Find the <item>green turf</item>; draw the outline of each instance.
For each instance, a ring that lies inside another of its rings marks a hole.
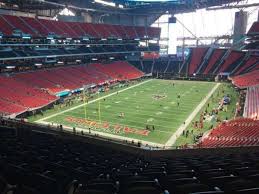
[[[203,129],[197,128],[196,128],[191,124],[186,128],[185,133],[188,129],[190,132],[193,131],[193,133],[189,133],[188,137],[187,137],[183,135],[177,138],[177,140],[174,145],[175,146],[179,146],[187,144],[192,144],[196,143],[194,137],[211,129],[211,126],[215,127],[217,125],[223,120],[228,119],[230,119],[234,117],[235,109],[238,96],[238,93],[230,84],[222,83],[214,93],[213,97],[211,97],[201,110],[196,116],[193,120],[194,121],[199,121],[201,112],[203,112],[207,109],[208,113],[209,112],[218,107],[218,104],[224,95],[228,95],[231,97],[231,101],[229,105],[225,105],[224,111],[219,111],[217,117],[219,120],[219,122],[205,120]],[[207,106],[209,103],[209,107]]]
[[[29,122],[34,122],[44,117],[52,115],[61,111],[62,111],[73,108],[74,107],[83,104],[83,100],[82,102],[81,98],[75,98],[77,99],[73,100],[73,104],[69,106],[65,106],[64,104],[53,105],[55,106],[50,109],[44,110],[44,116],[40,115],[42,114],[37,114],[30,116],[27,118]],[[114,92],[122,90],[121,89],[121,87],[116,87],[111,90],[105,92],[101,92],[98,96],[97,94],[92,95],[91,99],[89,100],[93,100],[99,97],[101,97]],[[134,85],[139,82],[136,82],[134,81],[129,83],[129,87],[130,85]]]
[[[86,116],[88,120],[95,121],[103,123],[108,122],[110,126],[108,130],[102,127],[94,130],[104,131],[104,132],[151,142],[164,144],[186,119],[213,87],[216,83],[204,82],[178,81],[156,80],[152,80],[143,84],[106,98],[96,102],[87,104],[86,107]],[[85,123],[85,109],[83,105],[82,107],[63,113],[45,120],[46,122],[62,124],[66,126],[83,128],[88,129],[90,123]],[[155,126],[155,130],[150,130],[149,135],[134,134],[137,132],[126,132],[122,128],[126,126],[132,129],[136,129],[141,131],[145,130],[146,125]],[[61,112],[61,110],[53,110],[46,115],[50,115],[56,112]],[[122,127],[121,130],[114,130],[114,125],[118,127],[118,126]],[[78,123],[68,121],[68,118],[73,118]],[[124,118],[120,118],[119,115],[122,111],[125,115]],[[154,95],[160,95],[161,99],[154,99]],[[99,119],[99,105],[100,104],[101,116]],[[181,98],[177,99],[177,94],[180,94]],[[178,100],[180,104],[179,108],[177,104]],[[175,82],[175,86],[171,84]]]

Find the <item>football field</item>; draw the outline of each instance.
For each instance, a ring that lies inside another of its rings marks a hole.
[[[207,82],[164,80],[153,79],[155,80],[148,80],[121,90],[113,92],[96,99],[80,105],[42,117],[42,118],[36,121],[40,123],[60,124],[72,128],[72,127],[89,132],[89,127],[92,133],[97,132],[118,137],[126,138],[165,145],[168,141],[183,124],[186,120],[191,119],[190,115],[196,116],[195,111],[198,106],[205,105],[200,103],[215,90],[216,83]]]

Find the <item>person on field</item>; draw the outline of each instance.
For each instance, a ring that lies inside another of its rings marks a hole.
[[[119,116],[120,118],[124,118],[125,115],[124,112],[120,112]]]

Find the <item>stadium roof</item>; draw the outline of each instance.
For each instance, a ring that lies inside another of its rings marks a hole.
[[[130,14],[139,14],[143,15],[148,14],[159,14],[164,13],[167,11],[171,13],[180,13],[194,11],[194,10],[204,8],[237,2],[241,2],[241,0],[104,0],[105,1],[110,3],[114,6],[110,6],[99,2],[103,0],[100,0],[83,0],[0,0],[2,2],[11,5],[15,5],[15,7],[20,10],[30,10],[53,9],[60,9],[65,7],[69,7],[70,9],[74,9],[97,12],[104,12]],[[143,9],[145,9],[145,13],[143,13]]]

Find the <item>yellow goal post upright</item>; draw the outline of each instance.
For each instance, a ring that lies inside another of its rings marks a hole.
[[[102,100],[98,100],[98,112],[99,122],[101,125],[101,101]],[[100,91],[98,91],[98,99],[99,99],[99,95]]]
[[[84,96],[83,97],[84,104],[84,108],[85,120],[87,120],[87,105],[86,92],[84,88],[83,93]]]
[[[84,106],[84,110],[85,120],[89,119],[87,117],[87,112],[88,98],[86,94],[88,94],[86,92],[89,88],[90,87],[92,86],[90,85],[84,85],[83,88],[83,96]]]

